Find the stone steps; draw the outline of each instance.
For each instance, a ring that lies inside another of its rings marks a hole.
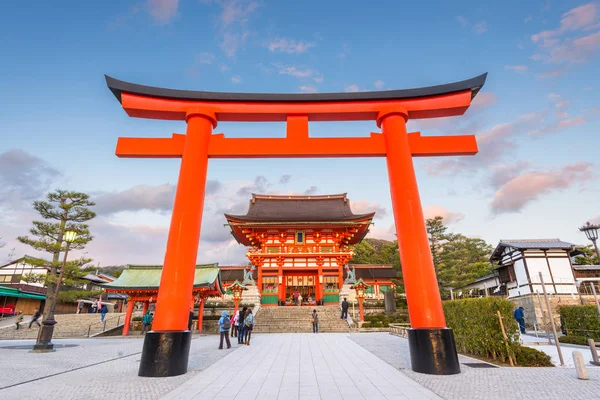
[[[259,309],[255,318],[255,324],[254,331],[258,333],[293,333],[312,332],[312,328],[311,317],[313,309],[316,309],[319,317],[319,332],[348,332],[349,328],[346,321],[340,319],[340,312],[338,306],[319,306],[301,307],[297,306],[295,307],[263,307]]]
[[[106,316],[106,325],[100,321],[100,314],[60,314],[55,316],[56,324],[54,327],[53,338],[82,338],[87,337],[101,332],[105,329],[115,328],[119,324],[123,324],[125,317],[125,313],[108,313]],[[0,329],[0,340],[13,340],[36,339],[40,328],[35,324],[28,328],[30,318],[26,317],[22,322],[18,331],[14,325]]]

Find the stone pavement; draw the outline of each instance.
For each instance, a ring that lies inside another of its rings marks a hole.
[[[238,400],[255,399],[265,400],[274,399],[322,399],[326,400],[345,399],[372,399],[435,400],[440,398],[395,368],[389,365],[349,339],[348,334],[299,334],[257,335],[250,346],[245,346],[217,362],[162,398],[166,400],[177,399],[234,399]]]
[[[141,338],[89,339],[63,339],[54,341],[57,351],[53,353],[39,354],[30,353],[25,349],[8,349],[7,346],[32,345],[35,341],[0,341],[0,400],[23,399],[59,399],[64,400],[77,399],[104,400],[108,398],[119,399],[156,399],[174,389],[213,363],[234,350],[217,350],[218,336],[201,336],[193,339],[190,356],[189,372],[182,376],[167,378],[142,378],[137,376],[141,350],[143,342]],[[62,344],[76,347],[61,348]]]
[[[574,369],[557,367],[553,368],[472,368],[461,364],[462,371],[460,375],[447,376],[435,376],[416,373],[410,369],[410,357],[408,351],[408,340],[384,333],[373,333],[371,334],[356,334],[350,335],[351,339],[380,358],[401,371],[414,380],[447,400],[469,400],[542,399],[546,400],[585,399],[600,399],[600,367],[588,365],[589,381],[578,380]],[[467,357],[459,356],[460,364],[473,361]]]
[[[407,340],[385,333],[361,333],[353,334],[333,333],[329,334],[258,334],[250,346],[235,346],[230,350],[217,350],[218,336],[200,336],[193,339],[188,373],[177,377],[165,378],[142,378],[137,376],[142,340],[138,337],[119,338],[56,340],[57,352],[47,354],[34,354],[25,349],[8,349],[9,346],[32,345],[34,341],[0,341],[0,400],[22,399],[157,399],[226,398],[247,399],[441,399],[455,400],[488,399],[600,399],[600,367],[588,366],[590,381],[578,381],[573,368],[471,368],[464,363],[486,364],[461,355],[462,374],[452,376],[434,376],[415,373],[411,370]]]

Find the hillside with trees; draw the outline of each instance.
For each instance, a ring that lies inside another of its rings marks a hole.
[[[448,231],[448,227],[444,225],[442,217],[435,217],[426,221],[428,235],[434,264],[442,296],[447,297],[449,292],[444,288],[455,288],[463,286],[478,278],[492,273],[492,266],[489,260],[493,247],[481,239],[468,237],[462,234]],[[399,284],[401,284],[401,263],[398,248],[397,241],[368,238],[354,246],[354,255],[349,264],[388,264],[399,271]]]

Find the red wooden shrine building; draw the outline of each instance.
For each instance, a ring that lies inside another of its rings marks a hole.
[[[301,293],[305,305],[324,304],[337,305],[344,280],[344,268],[353,256],[352,246],[360,242],[366,235],[375,213],[353,214],[346,194],[311,196],[282,196],[253,194],[248,211],[245,215],[225,215],[233,235],[239,243],[248,246],[247,256],[256,269],[255,280],[264,306],[293,304],[293,292]],[[398,276],[391,266],[369,266],[369,270],[359,267],[357,273],[367,279],[368,284],[375,284],[375,290],[392,288],[394,284],[390,279]],[[228,280],[225,285],[232,284]]]

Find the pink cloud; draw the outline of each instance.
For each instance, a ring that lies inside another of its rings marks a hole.
[[[478,22],[473,26],[473,30],[476,34],[480,35],[488,31],[487,22],[484,20]]]
[[[358,85],[354,84],[353,84],[345,87],[345,92],[358,92],[359,90],[359,89]]]
[[[537,171],[527,172],[515,177],[502,186],[497,190],[491,203],[492,211],[496,214],[518,212],[530,203],[542,196],[553,192],[567,189],[576,184],[586,182],[596,177],[591,163],[583,162],[579,162],[574,164],[568,165],[559,170],[545,171]]]
[[[557,120],[552,123],[545,126],[539,129],[536,129],[529,132],[530,135],[540,135],[554,133],[566,129],[582,125],[586,122],[585,116],[578,116],[573,118]]]
[[[540,51],[532,56],[532,59],[549,63],[575,63],[587,61],[600,51],[600,32],[591,33],[584,36],[574,37],[573,36],[581,33],[599,28],[597,4],[590,3],[585,5],[575,8],[564,14],[559,27],[553,30],[548,30],[540,32],[531,36],[532,42],[540,45]]]
[[[567,68],[563,67],[556,67],[558,68],[553,68],[547,71],[539,73],[536,74],[536,77],[542,79],[553,78],[557,77],[561,75],[567,71]]]
[[[379,219],[383,218],[388,215],[386,208],[378,204],[374,204],[364,200],[360,200],[356,201],[351,201],[351,209],[353,213],[358,214],[364,214],[374,212],[376,213],[374,218]]]
[[[171,22],[175,17],[177,13],[179,2],[179,0],[147,0],[147,9],[150,14],[157,23],[162,24],[167,24]]]
[[[530,167],[530,161],[519,161],[515,163],[509,163],[497,165],[492,168],[492,172],[491,176],[488,181],[493,188],[496,189],[502,186],[516,177],[521,174]]]
[[[314,43],[310,43],[286,38],[277,38],[269,42],[267,46],[272,53],[277,51],[290,54],[298,54],[306,52],[309,48],[314,46]]]
[[[540,32],[531,36],[531,40],[535,43],[544,42],[544,45],[551,45],[556,43],[550,40],[551,38],[562,35],[570,31],[582,30],[592,28],[594,27],[597,19],[597,6],[593,3],[589,3],[575,8],[562,15],[559,28],[552,30],[548,30]]]
[[[423,208],[423,212],[425,219],[432,219],[438,216],[442,217],[444,224],[448,225],[457,223],[463,220],[465,216],[464,214],[456,212],[450,212],[444,207],[440,205],[431,205]]]
[[[396,240],[397,238],[395,234],[395,227],[393,224],[386,227],[382,227],[374,223],[369,229],[367,236],[369,238],[380,239],[392,241]]]
[[[378,80],[374,82],[374,85],[376,89],[381,90],[384,86],[384,82],[382,80]]]
[[[484,93],[479,93],[475,98],[471,104],[471,107],[478,108],[483,108],[488,107],[496,103],[497,98],[495,94],[491,92],[482,92]]]
[[[504,68],[508,70],[511,70],[517,72],[526,72],[528,69],[528,67],[523,65],[506,65]]]
[[[468,20],[463,16],[456,16],[455,19],[463,28],[467,26],[468,24]]]
[[[251,16],[259,6],[258,2],[250,0],[214,0],[215,3],[222,8],[217,20],[217,27],[220,38],[219,45],[222,51],[229,57],[234,57],[239,49],[244,43],[250,35],[248,28],[249,21]],[[209,4],[214,2],[210,0],[205,0],[204,3]]]

